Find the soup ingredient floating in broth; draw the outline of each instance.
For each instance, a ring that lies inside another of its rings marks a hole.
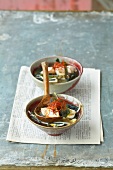
[[[68,120],[72,120],[72,119],[76,121],[80,115],[79,116],[81,107],[82,106],[78,103],[74,104],[66,99],[65,99],[61,97],[58,97],[55,93],[49,98],[48,99],[48,103],[47,100],[45,105],[45,102],[43,103],[41,103],[41,107],[40,109],[38,105],[34,110],[34,112],[37,118],[42,121],[45,122],[51,123],[57,121],[57,122],[62,121],[66,122],[66,118],[67,119],[69,124],[70,121]]]
[[[52,83],[61,83],[66,82],[72,80],[77,77],[79,76],[79,71],[77,67],[73,65],[71,65],[64,61],[60,61],[59,59],[55,59],[57,60],[53,63],[49,63],[48,66],[49,82]],[[35,78],[39,79],[39,80],[43,81],[43,71],[41,66],[39,67],[36,69],[35,68],[34,74]]]

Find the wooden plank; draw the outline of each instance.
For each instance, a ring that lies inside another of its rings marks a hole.
[[[17,166],[2,166],[1,165],[0,170],[31,170],[31,167],[27,167],[21,166],[23,167]]]
[[[31,170],[91,170],[91,168],[85,168],[71,167],[39,167],[43,169],[39,169],[36,167],[33,168],[32,166]]]
[[[31,170],[111,170],[111,168],[101,168],[103,167],[99,168],[91,168],[81,167],[83,168],[79,167],[63,167],[59,166],[61,167],[31,167]],[[112,169],[113,169],[113,168],[112,167]]]

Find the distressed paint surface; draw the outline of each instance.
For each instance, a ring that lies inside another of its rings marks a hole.
[[[44,166],[55,165],[79,167],[113,167],[113,81],[112,77],[113,73],[113,49],[112,45],[113,37],[113,13],[94,13],[96,12],[88,13],[55,13],[29,12],[1,11],[0,14],[0,79],[0,109],[1,107],[0,116],[0,166],[8,165],[13,166],[13,165],[20,166]],[[101,70],[101,110],[104,129],[104,137],[105,141],[100,145],[45,145],[31,144],[13,143],[6,141],[6,137],[8,129],[17,83],[20,67],[24,65],[28,66],[35,60],[41,57],[56,55],[54,54],[68,56],[74,58],[81,62],[84,67],[89,67],[99,69]]]
[[[28,0],[0,0],[0,9],[3,10],[34,10],[32,11],[36,10],[40,10],[53,11],[60,11],[73,10],[77,10],[75,11],[80,10],[87,11],[91,10],[92,6],[92,0],[86,0],[88,1],[80,0],[37,0],[39,1],[35,0],[30,0],[28,3]]]

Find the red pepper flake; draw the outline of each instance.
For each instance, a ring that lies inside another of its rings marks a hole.
[[[53,66],[54,69],[61,67],[65,68],[64,67],[66,66],[66,62],[64,61],[60,62],[55,62]]]
[[[59,99],[52,101],[54,102],[49,103],[47,108],[51,109],[53,112],[54,113],[58,111],[59,112],[61,110],[65,110],[66,108],[66,101],[65,101],[60,98],[57,98]]]

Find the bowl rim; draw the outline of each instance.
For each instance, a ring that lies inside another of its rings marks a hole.
[[[28,112],[27,107],[35,101],[39,99],[40,97],[40,100],[43,96],[44,95],[40,96],[34,98],[27,103],[25,111],[26,116],[33,124],[42,128],[48,129],[52,129],[56,130],[56,128],[51,127],[47,127],[34,122],[34,121],[30,119],[27,113]],[[60,96],[65,97],[63,96],[67,97],[71,97],[75,99],[76,101],[77,99],[77,101],[80,105],[81,115],[79,119],[76,119],[76,122],[75,122],[70,125],[65,126],[65,128],[71,127],[72,126],[76,124],[80,121],[83,116],[84,112],[83,114],[83,103],[82,105],[81,101],[74,97],[66,94],[57,94]],[[59,131],[61,129],[64,129],[64,127],[58,127]]]
[[[69,60],[70,59],[76,63],[81,67],[81,72],[79,69],[79,76],[71,80],[66,82],[56,83],[55,84],[51,83],[50,84],[50,85],[54,85],[55,86],[69,84],[75,82],[76,79],[76,81],[79,80],[83,73],[83,68],[82,64],[78,61],[72,58],[63,56],[53,56],[55,55],[47,57],[41,58],[39,59],[34,61],[30,66],[30,74],[34,80],[38,82],[43,85],[43,81],[40,80],[35,78],[35,77],[32,72],[32,69],[34,65],[42,60],[47,60],[48,58],[52,59],[50,58],[58,58],[56,57],[60,58],[64,57],[62,58]]]

